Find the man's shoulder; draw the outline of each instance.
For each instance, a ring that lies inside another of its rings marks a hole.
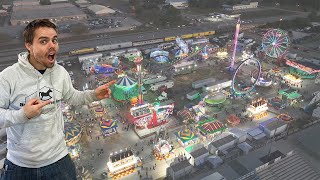
[[[12,76],[17,70],[18,63],[15,63],[5,68],[4,70],[0,71],[0,77],[12,77]]]
[[[55,65],[55,71],[60,72],[67,72],[67,70],[61,65],[57,63]]]

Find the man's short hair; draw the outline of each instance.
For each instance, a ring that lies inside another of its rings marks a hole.
[[[35,30],[41,27],[45,27],[52,28],[57,32],[58,32],[56,25],[53,23],[48,19],[36,19],[29,23],[25,28],[23,32],[23,35],[25,43],[29,43],[32,44],[34,38],[34,34]]]

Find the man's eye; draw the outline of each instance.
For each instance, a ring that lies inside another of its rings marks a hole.
[[[40,41],[41,44],[46,44],[48,42],[45,40]]]
[[[53,44],[58,43],[58,39],[53,39],[53,41],[51,42],[55,43]]]

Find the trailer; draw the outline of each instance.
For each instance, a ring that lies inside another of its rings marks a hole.
[[[197,66],[195,62],[193,61],[186,61],[182,62],[178,64],[173,65],[174,75],[185,74],[193,72]]]
[[[111,50],[117,49],[124,48],[132,47],[132,42],[123,42],[121,43],[110,44],[106,45],[96,46],[96,50],[97,52]]]
[[[159,39],[154,39],[141,41],[135,42],[133,42],[133,46],[135,47],[136,46],[140,46],[152,44],[155,44],[164,42],[165,41],[161,38]]]
[[[80,63],[83,63],[84,61],[97,60],[100,58],[102,58],[103,54],[101,53],[93,53],[95,54],[90,54],[78,56],[78,59]]]
[[[175,44],[171,42],[167,43],[163,43],[158,45],[158,48],[165,49],[173,47]]]
[[[162,87],[171,88],[174,86],[174,82],[171,80],[165,80],[167,81],[158,82],[150,85],[150,90],[155,91]]]
[[[201,44],[208,43],[210,41],[207,39],[196,39],[191,43],[192,45]]]
[[[223,89],[230,87],[231,87],[232,83],[232,80],[222,80],[220,81],[214,82],[204,85],[202,88],[203,91],[215,91]]]
[[[214,78],[206,78],[208,79],[204,79],[192,82],[192,86],[195,90],[196,89],[200,88],[208,84],[213,83],[217,80]]]
[[[144,79],[143,80],[143,84],[149,85],[147,84],[152,84],[166,80],[167,78],[166,76],[158,75],[153,75],[148,77]]]
[[[120,50],[116,51],[110,52],[110,56],[121,56],[125,54],[126,52],[126,50]]]

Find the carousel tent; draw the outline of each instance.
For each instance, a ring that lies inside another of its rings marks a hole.
[[[110,119],[106,120],[103,120],[99,122],[100,127],[102,132],[104,136],[110,135],[117,132],[116,131],[116,130],[118,126],[117,121]]]
[[[180,140],[181,140],[183,144],[187,144],[191,141],[193,140],[195,141],[198,137],[198,136],[194,134],[191,130],[187,129],[186,129],[179,131],[175,133],[176,137]]]
[[[64,126],[65,140],[67,145],[70,146],[74,145],[76,143],[80,140],[81,136],[82,129],[79,123],[69,122],[65,122]]]
[[[120,78],[113,87],[112,90],[112,94],[115,100],[120,101],[129,101],[134,98],[138,97],[138,86],[136,81],[135,81],[131,78],[127,76],[123,76],[125,77]]]

